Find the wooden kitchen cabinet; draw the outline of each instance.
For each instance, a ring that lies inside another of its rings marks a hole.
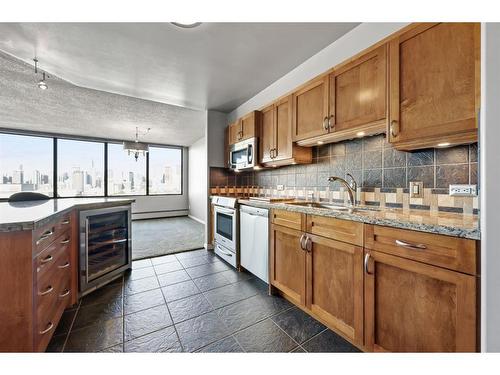
[[[258,136],[258,132],[260,128],[261,124],[261,115],[260,111],[253,111],[248,114],[242,117],[228,126],[228,140],[230,145]]]
[[[364,315],[365,329],[365,347],[371,351],[410,352],[473,352],[477,350],[476,310],[476,277],[372,250],[367,250],[365,257],[364,291],[365,295]]]
[[[284,292],[293,303],[301,306],[305,306],[306,300],[306,252],[301,248],[302,231],[272,224],[270,232],[270,284]]]
[[[228,127],[228,132],[227,130],[228,136],[228,145],[232,145],[236,143],[240,140],[241,132],[241,128],[239,120],[238,121],[231,123]]]
[[[357,135],[349,131],[371,133],[374,128],[381,132],[385,131],[387,115],[387,44],[383,45],[334,69],[330,76],[330,93],[329,98],[330,112],[330,133],[350,133],[354,136]]]
[[[291,95],[277,101],[263,110],[262,113],[261,139],[260,143],[261,153],[261,163],[265,166],[279,166],[303,163],[312,163],[312,151],[310,148],[300,147],[293,143],[292,136],[292,103],[293,97]]]
[[[411,150],[428,147],[434,147],[443,143],[452,145],[477,141],[477,119],[480,102],[480,23],[425,23],[416,25],[389,42],[390,95],[389,140],[395,148],[402,150]]]
[[[356,344],[363,345],[363,248],[361,247],[315,235],[307,234],[308,245],[306,262],[307,266],[307,274],[306,306],[313,314]]]

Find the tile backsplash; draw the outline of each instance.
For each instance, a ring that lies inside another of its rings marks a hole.
[[[256,186],[273,191],[280,185],[284,185],[285,190],[299,190],[316,191],[318,196],[324,195],[319,192],[336,192],[343,190],[340,184],[328,182],[328,176],[338,176],[345,177],[345,173],[351,173],[357,181],[360,192],[389,194],[386,198],[393,200],[390,194],[401,193],[407,195],[410,181],[423,181],[425,197],[419,201],[415,200],[417,206],[431,207],[432,194],[443,196],[441,200],[454,200],[461,202],[459,198],[448,197],[448,188],[450,184],[477,184],[478,156],[478,148],[476,144],[444,148],[428,149],[411,152],[396,151],[386,140],[384,134],[370,137],[314,147],[312,164],[290,166],[267,170],[236,173],[220,168],[212,168],[210,174],[210,186]],[[445,202],[450,207],[462,206],[454,202]],[[398,206],[403,204],[402,198],[393,202]],[[364,197],[358,197],[359,201]]]

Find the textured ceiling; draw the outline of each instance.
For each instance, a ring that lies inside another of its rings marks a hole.
[[[76,85],[165,103],[200,109],[213,109],[229,112],[313,55],[355,27],[358,23],[204,23],[196,29],[180,29],[168,23],[0,23],[0,49],[29,62],[37,55],[44,69]]]
[[[44,91],[39,89],[36,84],[40,77],[35,75],[33,67],[0,51],[0,127],[6,128],[124,140],[134,140],[136,126],[144,130],[151,126],[151,132],[140,139],[146,142],[187,146],[204,136],[206,120],[206,112],[120,95],[79,87],[54,76],[47,80],[50,89]]]

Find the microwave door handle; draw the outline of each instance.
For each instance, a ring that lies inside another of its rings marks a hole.
[[[251,165],[253,161],[253,145],[249,144],[247,148],[247,160],[249,165]]]

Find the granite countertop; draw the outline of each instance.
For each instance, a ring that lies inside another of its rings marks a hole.
[[[136,200],[132,198],[61,198],[59,199],[52,199],[41,201],[7,202],[0,202],[0,232],[6,232],[22,230],[32,230],[43,224],[48,219],[53,216],[75,208],[93,209],[94,208],[107,207],[130,204]]]
[[[440,212],[432,212],[424,210],[407,210],[391,208],[382,208],[378,210],[368,206],[366,211],[351,212],[291,205],[280,202],[271,203],[263,201],[257,201],[245,199],[239,199],[238,203],[259,208],[279,209],[315,215],[355,221],[372,224],[439,234],[476,240],[480,239],[479,219],[477,215],[464,215],[456,213]]]

